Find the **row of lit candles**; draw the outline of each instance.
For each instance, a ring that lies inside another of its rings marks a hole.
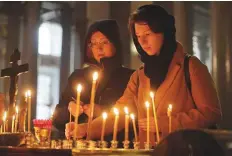
[[[30,132],[31,128],[31,92],[29,89],[27,92],[26,90],[25,96],[25,100],[28,105],[28,109],[27,107],[28,113],[27,113],[28,115],[28,132]],[[15,106],[15,113],[17,113],[12,116],[11,131],[12,133],[17,132],[18,132],[18,128],[17,124],[18,126],[19,116],[19,107],[17,106]],[[3,124],[1,126],[1,133],[4,132],[6,132],[7,118],[7,111],[5,111],[2,118],[3,122]],[[25,128],[26,130],[25,126],[26,128],[25,124],[26,122],[24,121],[24,131],[26,131]],[[24,118],[25,121],[26,119]]]
[[[93,115],[94,106],[94,102],[96,87],[96,83],[98,78],[98,74],[99,73],[95,72],[93,74],[93,80],[91,92],[90,107],[90,113],[91,113],[89,118],[87,132],[87,141],[88,139],[90,129],[90,125],[92,121]],[[158,124],[157,117],[156,109],[154,99],[154,93],[150,91],[150,95],[152,103],[154,120],[156,132],[157,142],[161,141],[160,140]],[[124,108],[125,114],[125,141],[129,140],[128,139],[129,125],[129,112],[127,107]],[[113,141],[116,141],[117,135],[118,124],[119,112],[117,109],[118,108],[114,108],[115,117],[114,128],[113,137]],[[150,128],[150,118],[149,109],[150,105],[148,101],[145,104],[147,111],[147,142],[150,142],[149,130]],[[77,87],[77,91],[76,110],[76,114],[80,113],[79,112],[80,104],[80,99],[82,88],[81,84],[78,84]],[[169,119],[169,132],[171,132],[171,121],[172,105],[170,104],[167,110],[167,115]],[[102,128],[101,139],[103,142],[104,138],[105,126],[105,121],[107,117],[107,115],[104,111],[103,116],[103,121]],[[133,114],[130,115],[132,120],[135,137],[136,142],[137,140],[137,133]],[[78,120],[78,115],[76,115],[75,120],[75,124],[75,134],[74,139],[78,138],[77,137],[78,127],[77,128]],[[70,123],[71,121],[71,112],[70,114]]]

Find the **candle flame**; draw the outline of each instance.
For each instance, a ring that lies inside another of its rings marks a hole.
[[[5,110],[3,117],[3,121],[6,121],[7,113]]]
[[[81,92],[82,90],[82,85],[80,84],[78,84],[77,89],[78,92]]]
[[[31,91],[29,89],[27,92],[27,96],[30,97],[31,97]]]
[[[93,75],[93,81],[96,81],[98,78],[98,72],[94,72]]]
[[[146,108],[149,108],[150,107],[150,103],[147,101],[145,102]]]
[[[154,94],[151,90],[150,92],[150,97],[153,98],[154,98]]]
[[[104,112],[102,114],[103,119],[106,119],[107,118],[107,114],[108,113]]]
[[[13,117],[13,121],[15,119],[15,115],[13,115],[12,119]]]
[[[131,119],[134,120],[135,118],[134,114],[130,114]]]
[[[16,112],[18,115],[19,110],[18,106],[16,106]]]
[[[25,92],[25,96],[27,99],[28,95],[28,91]]]
[[[169,104],[168,108],[171,112],[172,110],[172,104]]]
[[[124,107],[124,111],[127,116],[129,113],[128,107]]]
[[[115,115],[119,115],[119,112],[117,108],[114,108],[114,111]]]

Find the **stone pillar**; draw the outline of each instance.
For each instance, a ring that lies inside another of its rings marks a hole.
[[[63,91],[67,83],[68,78],[70,74],[70,50],[71,32],[71,26],[72,14],[72,10],[68,3],[63,3],[61,13],[61,23],[63,30],[62,47],[62,51],[60,61],[60,94]]]
[[[192,41],[192,35],[193,37],[192,30],[192,22],[191,24],[192,16],[193,12],[192,14],[190,7],[191,9],[191,3],[187,2],[181,2],[175,1],[174,4],[174,13],[176,29],[176,37],[177,41],[179,41],[183,46],[185,51],[190,54],[193,54]]]
[[[87,12],[88,24],[90,24],[96,20],[104,19],[108,19],[110,16],[110,3],[106,1],[100,1],[98,2],[90,1],[88,2],[87,3]]]
[[[23,31],[24,37],[23,44],[23,48],[21,57],[22,63],[29,63],[29,71],[27,74],[23,74],[20,78],[22,83],[23,88],[19,88],[19,95],[24,95],[25,89],[31,89],[32,93],[32,118],[33,120],[36,116],[36,109],[37,89],[37,66],[38,46],[38,31],[40,23],[39,24],[40,10],[40,2],[28,2],[25,4],[24,17],[24,27]]]
[[[76,45],[74,56],[74,69],[77,69],[82,67],[84,55],[84,46],[85,36],[87,28],[88,23],[87,14],[87,2],[76,2],[76,4],[73,17],[74,21],[73,23],[75,28],[76,38],[75,42],[77,46]]]
[[[226,48],[226,44],[231,34],[229,34],[228,27],[228,23],[227,19],[229,18],[230,14],[228,14],[229,8],[227,11],[227,3],[221,2],[211,2],[211,6],[212,24],[211,22],[212,28],[212,43],[213,61],[212,66],[213,70],[212,74],[217,88],[220,101],[222,107],[223,117],[222,128],[232,128],[230,120],[232,116],[231,115],[232,106],[231,103],[226,103],[226,94],[227,90],[226,89],[228,85],[228,83],[226,80]]]
[[[131,56],[130,49],[130,36],[128,26],[128,21],[130,13],[130,3],[132,2],[121,2],[117,1],[119,2],[110,2],[110,6],[111,18],[117,20],[117,22],[119,26],[120,30],[120,34],[122,46],[122,52],[121,50],[122,56],[122,61],[124,66],[129,67],[130,65],[130,54]],[[120,8],[120,11],[117,9]]]

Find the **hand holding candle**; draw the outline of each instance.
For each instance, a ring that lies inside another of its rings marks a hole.
[[[135,122],[135,118],[134,114],[130,114],[130,116],[132,120],[133,128],[134,130],[135,142],[139,141],[138,140],[137,132]]]
[[[117,141],[117,137],[118,125],[119,116],[119,112],[117,108],[114,108],[115,117],[114,126],[113,137],[113,141]]]
[[[101,141],[105,141],[104,140],[105,126],[107,117],[107,113],[105,112],[103,112],[102,116],[103,120],[102,125],[101,137]]]
[[[171,121],[171,117],[172,109],[172,105],[170,103],[168,107],[167,113],[169,120],[169,133],[171,133],[171,124],[172,126]]]
[[[157,140],[158,144],[160,140],[159,131],[157,117],[156,109],[154,99],[154,93],[152,92],[150,92],[150,96],[152,101],[153,112],[155,125],[156,131]]]

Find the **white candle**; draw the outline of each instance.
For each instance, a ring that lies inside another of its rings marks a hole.
[[[102,125],[101,137],[101,141],[104,141],[105,125],[106,125],[107,113],[105,112],[103,112],[102,116],[103,120]]]
[[[117,108],[114,108],[115,117],[114,126],[113,137],[113,141],[117,141],[117,136],[118,126],[119,112]]]
[[[98,72],[94,72],[93,75],[93,79],[91,92],[90,107],[90,116],[88,117],[88,121],[87,136],[87,140],[89,140],[90,126],[92,122],[94,110],[95,93],[96,91],[96,84],[98,77]]]
[[[158,124],[157,117],[156,109],[154,101],[154,93],[152,92],[150,92],[150,96],[152,101],[153,113],[155,126],[156,130],[157,141],[159,144],[160,139],[159,132]]]
[[[3,132],[6,132],[6,124],[7,112],[5,110],[3,117]]]
[[[129,127],[129,112],[127,107],[124,107],[125,117],[125,141],[126,141],[130,140],[128,139]]]
[[[31,91],[29,90],[27,91],[28,101],[28,132],[32,131],[31,130]]]
[[[77,90],[77,96],[76,105],[76,109],[75,124],[75,130],[74,139],[77,139],[78,127],[78,122],[79,114],[78,116],[80,109],[80,97],[82,89],[82,86],[79,84],[78,83]]]
[[[172,128],[171,124],[172,126],[171,121],[172,107],[172,105],[170,103],[167,110],[167,114],[169,119],[169,132],[170,134],[172,130],[170,129],[172,129],[171,126]]]
[[[138,140],[137,132],[135,122],[135,118],[134,114],[130,114],[130,118],[131,116],[133,126],[135,138],[135,142],[139,141]]]
[[[14,133],[15,121],[15,115],[13,115],[12,120],[11,132]]]
[[[18,119],[19,109],[17,105],[16,107],[15,110],[16,108],[16,113],[15,126],[14,131],[17,132],[18,128]]]
[[[150,105],[148,101],[146,101],[145,106],[146,104],[147,114],[147,143],[151,142],[150,141],[150,130],[149,132],[150,128],[150,118],[149,109]]]

